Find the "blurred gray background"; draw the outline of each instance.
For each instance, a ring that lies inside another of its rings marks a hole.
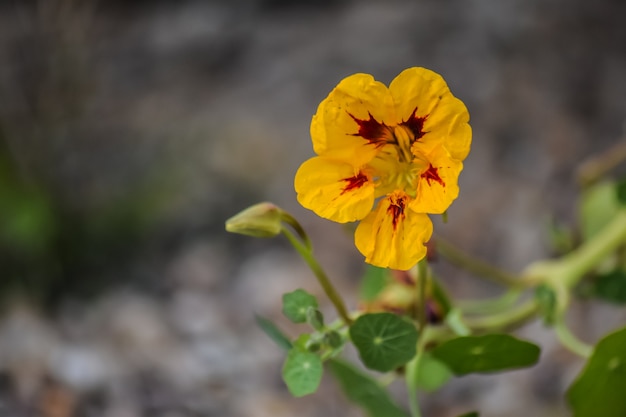
[[[460,181],[461,195],[449,211],[449,224],[436,223],[436,231],[473,254],[517,273],[529,262],[550,255],[546,229],[552,217],[566,227],[576,222],[577,165],[623,138],[626,115],[626,3],[619,0],[371,0],[127,1],[0,1],[0,416],[178,417],[361,416],[326,378],[318,394],[295,401],[279,379],[283,354],[254,324],[254,313],[272,318],[295,336],[302,330],[280,317],[280,294],[301,287],[321,296],[311,273],[282,239],[260,240],[225,234],[224,220],[250,204],[268,199],[293,213],[310,233],[320,259],[354,309],[359,278],[365,268],[348,232],[298,206],[292,183],[297,166],[313,155],[308,129],[317,105],[344,76],[363,71],[386,83],[408,66],[424,66],[443,74],[453,93],[468,105],[474,134],[472,149]],[[583,364],[557,344],[552,333],[535,322],[518,333],[545,347],[538,367],[503,375],[465,377],[422,400],[428,417],[452,417],[478,408],[484,417],[569,415],[561,396]],[[572,313],[575,331],[590,342],[626,320],[624,310],[582,302]],[[496,294],[496,289],[445,265],[435,265],[451,292],[462,298]],[[325,303],[327,317],[335,316]],[[402,387],[395,390],[402,403]]]

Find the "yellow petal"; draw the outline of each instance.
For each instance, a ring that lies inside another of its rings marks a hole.
[[[370,161],[376,154],[389,134],[389,126],[395,122],[393,100],[386,86],[367,74],[356,74],[343,79],[320,104],[316,113],[313,117],[310,130],[315,152],[319,155],[349,161],[354,165],[360,166]]]
[[[413,212],[409,207],[411,197],[400,191],[395,191],[380,200],[375,210],[361,221],[355,232],[355,243],[360,252],[366,257],[365,261],[376,266],[402,270],[407,270],[411,268],[426,255],[426,248],[424,244],[430,239],[433,231],[432,223],[426,214]]]
[[[438,74],[427,69],[414,67],[405,70],[394,79],[389,88],[394,100],[397,115],[400,119],[399,123],[406,122],[412,119],[424,119],[422,127],[423,136],[419,140],[427,145],[430,150],[442,143],[454,158],[463,161],[469,152],[471,143],[471,129],[468,123],[469,119],[469,114],[465,106],[460,100],[453,96],[443,78]]]
[[[436,147],[428,156],[420,153],[422,147],[418,142],[413,146],[412,150],[416,156],[416,163],[422,166],[417,179],[417,186],[416,197],[410,204],[411,209],[420,213],[428,213],[439,214],[446,211],[454,199],[459,195],[458,178],[463,166],[462,162],[452,158],[449,152],[442,146]]]
[[[301,205],[313,211],[321,217],[342,223],[360,220],[368,214],[372,207],[374,200],[374,184],[371,177],[367,172],[355,168],[350,164],[322,157],[314,157],[303,163],[298,170],[295,177],[295,189],[297,193],[297,198]]]

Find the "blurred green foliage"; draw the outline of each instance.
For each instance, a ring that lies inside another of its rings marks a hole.
[[[53,306],[66,296],[88,297],[96,294],[116,281],[121,274],[111,273],[116,269],[120,269],[149,237],[149,233],[158,218],[157,214],[164,195],[153,182],[141,189],[130,189],[121,197],[96,208],[78,210],[52,191],[45,181],[22,168],[13,156],[8,142],[0,128],[0,304],[16,296],[30,298],[49,306]]]

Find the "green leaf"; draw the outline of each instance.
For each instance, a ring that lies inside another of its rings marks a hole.
[[[482,336],[468,336],[455,338],[439,346],[432,351],[432,355],[446,364],[457,376],[473,373],[487,373],[529,366],[534,364],[539,360],[540,348],[536,345],[505,334],[493,334]]]
[[[609,273],[601,275],[597,278],[593,284],[593,291],[594,295],[607,301],[618,304],[622,304],[626,303],[626,272],[622,269],[617,269]]]
[[[255,319],[257,324],[265,334],[273,340],[277,345],[283,349],[288,350],[292,348],[292,345],[289,339],[274,323],[267,319],[259,315],[255,315]]]
[[[413,388],[420,388],[427,391],[434,391],[446,384],[453,375],[449,368],[442,361],[438,360],[428,353],[423,353],[418,362],[418,368],[415,373],[415,378],[413,382]]]
[[[354,403],[358,405],[366,411],[368,417],[408,417],[407,413],[395,404],[386,390],[381,387],[377,382],[345,362],[335,359],[327,361],[328,368],[336,379],[345,395]]]
[[[317,299],[306,291],[301,289],[298,289],[292,292],[284,294],[282,298],[283,302],[283,314],[290,320],[295,323],[304,323],[307,319],[307,312],[310,307],[317,309],[318,305]]]
[[[622,417],[626,415],[626,327],[605,337],[597,344],[592,355],[582,372],[566,393],[567,400],[574,412],[574,417]]]
[[[580,208],[580,221],[581,233],[584,240],[591,238],[610,222],[620,208],[620,203],[615,182],[609,182],[607,181],[594,185],[584,192],[582,196]]]
[[[479,413],[477,412],[470,412],[465,414],[464,414],[458,417],[479,417]]]
[[[626,179],[622,179],[616,184],[615,188],[617,200],[621,205],[626,205]]]
[[[389,280],[389,270],[385,268],[376,267],[369,264],[362,279],[360,290],[360,298],[365,301],[372,301],[382,292]]]
[[[323,372],[322,362],[319,356],[313,353],[301,351],[297,349],[291,349],[289,352],[282,369],[282,376],[291,394],[295,397],[301,397],[315,392],[320,384]]]
[[[359,352],[362,361],[368,368],[384,372],[390,371],[402,365],[415,356],[418,333],[414,325],[410,322],[394,314],[388,313],[375,313],[360,316],[350,328],[350,337]]]

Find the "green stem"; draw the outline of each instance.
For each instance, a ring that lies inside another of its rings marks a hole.
[[[576,285],[585,274],[589,272],[626,241],[626,209],[621,209],[609,224],[604,227],[600,232],[573,251],[557,260],[540,261],[529,266],[524,274],[524,280],[526,284],[535,285],[542,283],[547,283],[556,288],[563,286],[568,289]]]
[[[458,301],[457,306],[463,313],[470,314],[483,314],[496,313],[508,309],[517,302],[521,294],[520,290],[516,289],[508,289],[503,295],[493,298],[482,300],[476,300]]]
[[[416,310],[420,333],[422,332],[427,323],[427,314],[426,295],[427,283],[429,279],[429,271],[428,264],[425,258],[418,263],[418,275],[416,285],[417,297]]]
[[[342,320],[348,325],[352,323],[342,298],[341,297],[334,287],[324,271],[315,258],[309,245],[303,244],[286,228],[282,226],[281,231],[287,238],[296,250],[302,257],[314,274],[325,293],[335,308]]]
[[[474,331],[481,332],[499,330],[504,330],[520,326],[529,320],[538,310],[538,306],[534,299],[530,299],[511,309],[504,312],[486,317],[476,318],[466,318],[464,321],[467,326]]]
[[[572,352],[584,358],[588,358],[592,355],[593,347],[583,342],[574,335],[569,329],[566,325],[563,316],[554,324],[554,328],[557,336],[562,345],[563,345]]]
[[[471,273],[476,276],[510,288],[519,288],[524,286],[524,283],[516,276],[493,266],[483,261],[474,258],[466,254],[448,242],[438,237],[435,240],[437,252],[445,258],[451,263]]]

